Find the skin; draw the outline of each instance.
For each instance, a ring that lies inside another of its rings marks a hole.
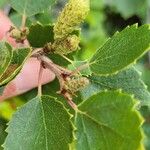
[[[35,58],[30,58],[25,64],[21,71],[14,80],[9,83],[4,90],[3,94],[0,97],[0,101],[2,101],[6,99],[14,96],[19,95],[28,91],[38,86],[38,77],[39,73],[40,65],[39,61]],[[7,32],[12,24],[8,17],[4,15],[4,14],[1,10],[0,13],[0,40],[5,39],[13,46],[17,46],[16,45],[15,41],[11,38],[7,36]],[[53,80],[54,80],[55,76],[50,70],[46,69],[44,69],[42,77],[42,84],[45,84]]]

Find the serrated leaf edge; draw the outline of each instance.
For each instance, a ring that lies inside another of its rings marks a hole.
[[[139,148],[140,146],[141,145],[143,140],[144,140],[145,136],[143,129],[142,131],[142,126],[145,120],[144,119],[138,110],[136,109],[139,102],[134,98],[134,95],[126,94],[127,93],[122,93],[122,89],[118,89],[118,90],[111,91],[107,90],[104,90],[95,94],[94,93],[91,97],[95,96],[93,95],[99,95],[97,94],[112,92],[113,93],[114,92],[119,94],[117,95],[127,96],[132,99],[133,104],[131,108],[132,109],[128,109],[133,113],[135,113],[138,117],[140,122],[141,122],[138,128],[140,130],[141,136],[141,140],[139,144]],[[83,113],[84,115],[84,112],[83,112],[79,110],[80,111],[77,111],[75,115],[75,119],[76,121],[77,113]],[[79,107],[87,101],[85,100],[86,101],[82,101],[78,106]],[[89,98],[87,100],[91,98],[89,96]]]
[[[21,69],[27,60],[31,55],[31,50],[33,49],[29,48],[20,48],[23,49],[29,49],[29,52],[25,59],[23,61],[21,65],[11,74],[9,78],[7,78],[1,82],[0,81],[0,86],[1,86],[12,80],[15,76],[17,74],[18,74]],[[18,50],[19,50],[19,49],[18,48]],[[8,65],[8,67],[9,67],[9,66]],[[7,70],[6,69],[6,71],[7,71]]]
[[[126,66],[121,69],[117,70],[117,71],[105,74],[95,73],[94,72],[92,73],[98,76],[106,76],[106,77],[110,75],[114,75],[120,72],[121,71],[125,70],[126,69],[132,65],[135,65],[136,64],[138,59],[140,59],[148,50],[149,52],[150,47],[150,43],[147,49],[145,49],[145,51],[143,53],[132,62]],[[96,52],[100,49],[105,45],[106,42],[107,44],[107,40],[108,41],[114,37],[118,34],[127,29],[131,27],[135,27],[137,29],[141,27],[142,26],[139,27],[138,28],[138,23],[137,23],[135,24],[134,24],[130,26],[128,26],[120,32],[117,31],[117,34],[114,34],[110,39],[110,37],[102,44],[103,45],[99,47],[101,48],[98,48]],[[89,68],[90,66],[90,65],[94,63],[95,62],[90,62],[92,57],[94,56],[94,55],[88,60],[89,62]],[[144,24],[143,26],[147,26],[148,30],[150,30],[150,24]]]
[[[7,48],[7,45],[12,49],[8,51],[11,51],[11,60],[10,58],[9,62],[6,67],[2,74],[0,76],[0,80],[3,75],[7,70],[7,69],[9,66],[11,62],[13,55],[13,51],[12,46],[8,43],[6,41],[2,40],[1,42],[5,42],[4,43]],[[1,85],[0,84],[0,86],[1,86]]]
[[[73,128],[72,133],[73,138],[71,142],[70,144],[69,142],[68,144],[68,148],[70,148],[71,143],[74,143],[72,142],[75,141],[76,137],[75,136],[76,127],[75,126],[71,120],[73,117],[73,116],[69,111],[69,109],[66,109],[63,103],[58,100],[56,100],[58,99],[52,96],[46,95],[41,95],[43,96],[39,97],[39,96],[36,97],[40,100],[42,100],[42,98],[41,97],[45,97],[53,98],[55,102],[60,104],[60,106],[61,104],[63,108],[69,116],[69,118],[70,116],[69,121],[72,126],[72,130]],[[26,103],[20,107],[18,107],[16,112],[13,113],[12,118],[14,117],[18,111],[22,109],[22,107],[23,107],[29,102]],[[8,126],[5,130],[5,132],[9,134],[9,130],[8,132],[9,129],[9,126],[11,122],[12,122],[12,119],[6,124]],[[1,146],[5,149],[5,140],[4,142]],[[40,103],[42,103],[41,101]]]

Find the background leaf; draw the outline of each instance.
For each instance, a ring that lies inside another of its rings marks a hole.
[[[64,149],[65,150],[69,149],[68,144],[72,142],[73,138],[73,132],[72,134],[73,128],[72,124],[70,121],[70,115],[60,102],[53,98],[48,96],[42,96],[41,98],[39,97],[34,98],[18,110],[14,115],[11,121],[10,121],[8,129],[7,128],[8,135],[4,144],[5,149],[9,150],[15,150],[19,148],[23,150],[34,150],[41,149],[50,150],[48,149],[55,150],[60,150]],[[14,134],[15,136],[15,141],[14,138]]]
[[[4,90],[5,86],[0,86],[0,94],[1,96]]]
[[[105,0],[105,3],[110,6],[116,9],[116,11],[120,13],[124,18],[127,18],[136,14],[137,15],[141,14],[143,11],[143,10],[147,4],[147,0],[123,0],[119,1],[121,0]]]
[[[6,131],[5,133],[6,125],[6,121],[5,120],[0,118],[0,150],[3,150],[3,147],[1,146],[3,143],[7,135]]]
[[[8,43],[1,41],[0,42],[0,78],[6,70],[10,63],[12,58],[13,52],[11,47]]]
[[[27,58],[30,56],[31,50],[30,48],[19,48],[21,49],[17,49],[13,51],[13,57],[9,66],[3,75],[1,76],[0,81],[0,86],[5,84],[7,83],[15,77],[19,72],[22,68]]]
[[[135,98],[141,101],[141,105],[146,105],[150,106],[150,95],[149,91],[148,91],[146,86],[142,80],[141,79],[140,73],[133,67],[132,67],[128,69],[118,73],[118,74],[105,77],[103,76],[91,75],[93,76],[89,77],[90,83],[86,88],[81,91],[81,96],[82,94],[83,99],[87,99],[89,97],[93,95],[93,94],[106,89],[109,90],[113,90],[122,89],[124,93],[125,92],[127,93],[135,96]]]
[[[96,150],[100,149],[105,150],[111,149],[112,150],[137,150],[140,146],[140,145],[142,138],[142,133],[140,127],[141,127],[142,119],[139,113],[136,111],[135,106],[135,100],[128,95],[123,94],[118,92],[103,92],[95,95],[91,97],[87,100],[80,104],[78,108],[80,110],[76,115],[75,123],[77,128],[76,137],[77,135],[76,147],[77,145],[77,150]]]
[[[7,4],[9,3],[9,0],[0,0],[0,8],[2,8]]]
[[[53,26],[51,25],[43,25],[39,23],[35,23],[37,24],[32,25],[29,30],[30,30],[29,34],[27,38],[31,46],[34,47],[38,48],[42,47],[46,44],[50,42],[53,42],[54,40]]]
[[[41,12],[49,8],[50,8],[51,5],[54,4],[55,0],[36,0],[38,1],[32,0],[11,0],[11,5],[18,13],[29,17],[30,16],[32,16]]]
[[[106,43],[98,50],[97,51],[91,59],[90,62],[91,63],[90,67],[92,71],[96,74],[105,75],[115,73],[136,62],[136,60],[148,50],[150,46],[150,32],[149,25],[144,25],[138,28],[137,29],[137,25],[132,25],[134,26],[128,27],[119,33],[117,33],[110,39],[108,39]]]
[[[144,132],[145,136],[144,141],[146,150],[149,150],[150,148],[150,141],[149,143],[150,139],[150,108],[145,106],[141,108],[141,112],[145,119],[145,121],[143,125]]]

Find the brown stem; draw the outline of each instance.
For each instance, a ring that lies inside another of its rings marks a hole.
[[[56,64],[53,65],[58,68],[65,73],[67,73],[69,76],[71,73],[71,71],[67,69]]]
[[[38,57],[46,66],[48,68],[56,74],[56,76],[61,77],[61,75],[62,71],[58,68],[54,66],[56,65],[52,62],[51,61],[48,57],[44,56],[39,56],[41,57]]]
[[[83,65],[79,67],[75,70],[72,72],[69,70],[62,67],[58,65],[53,63],[49,58],[43,55],[39,55],[37,58],[45,65],[43,66],[51,70],[57,77],[59,81],[60,85],[60,90],[59,94],[61,94],[67,101],[70,106],[76,111],[78,111],[78,109],[77,105],[73,102],[72,97],[71,93],[70,95],[69,92],[64,89],[65,77],[63,75],[65,75],[65,72],[67,76],[66,77],[70,77],[70,76],[75,74],[77,72],[88,67],[88,64]],[[40,96],[41,93],[41,83],[39,83],[39,88],[38,92]],[[39,78],[41,78],[41,75],[39,75]]]
[[[32,57],[39,57],[42,53],[43,55],[43,48],[38,48],[34,50],[33,49],[31,56]]]
[[[61,93],[67,101],[70,106],[75,110],[78,110],[77,105],[73,102],[72,98],[68,92],[66,91],[62,91]]]
[[[70,106],[76,111],[78,110],[78,108],[76,104],[71,100],[67,101]]]
[[[73,61],[69,59],[69,58],[64,55],[61,55],[62,57],[72,64],[73,64]]]
[[[89,64],[87,63],[85,64],[80,66],[73,71],[71,72],[70,76],[72,76],[78,73],[81,73],[79,72],[89,67]]]
[[[45,56],[41,56],[37,58],[39,59],[44,63],[45,67],[49,69],[55,74],[59,81],[60,85],[60,88],[61,90],[64,84],[63,77],[62,78],[63,71],[56,67],[54,63],[52,63],[50,59]]]
[[[39,76],[38,79],[38,96],[41,96],[42,94],[42,83],[41,80],[42,82],[43,69],[44,69],[42,65],[42,62],[40,62]]]

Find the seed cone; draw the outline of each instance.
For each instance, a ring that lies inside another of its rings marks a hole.
[[[68,2],[58,18],[57,22],[54,27],[54,34],[55,32],[54,38],[57,39],[66,37],[68,35],[74,31],[78,25],[80,25],[81,21],[82,23],[83,21],[86,17],[89,11],[90,7],[89,0],[69,0],[69,2]]]

